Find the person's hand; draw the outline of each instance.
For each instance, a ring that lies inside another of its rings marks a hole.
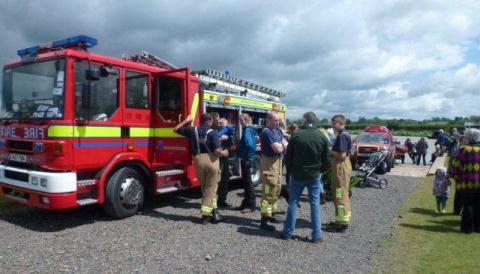
[[[285,147],[289,146],[288,145],[288,141],[286,139],[282,139],[282,145]]]
[[[229,139],[230,138],[226,135],[222,135],[220,138],[220,141],[225,141]]]

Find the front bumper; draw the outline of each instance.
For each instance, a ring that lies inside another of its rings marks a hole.
[[[64,172],[60,173],[50,172],[36,171],[0,165],[0,195],[4,196],[6,199],[16,201],[34,207],[48,209],[62,209],[78,207],[77,196],[77,185],[76,174],[72,172]],[[22,193],[22,195],[16,195],[13,193]]]

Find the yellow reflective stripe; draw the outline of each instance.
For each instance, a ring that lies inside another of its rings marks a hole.
[[[336,188],[336,193],[335,197],[338,199],[342,198],[343,197],[343,193],[342,188]]]
[[[74,128],[73,126],[57,125],[53,125],[48,127],[48,134],[47,132],[48,137],[73,137],[74,135]]]
[[[121,127],[108,127],[86,126],[80,126],[58,125],[53,125],[48,127],[48,136],[51,137],[121,137]]]
[[[121,137],[121,128],[119,127],[105,127],[85,126],[75,126],[74,129],[74,136],[77,137]]]
[[[130,137],[153,137],[154,135],[154,128],[145,128],[131,127],[130,130]]]
[[[277,110],[281,112],[285,112],[287,108],[285,104],[273,103],[260,100],[257,100],[240,97],[228,95],[226,95],[231,97],[229,104],[243,106],[251,107],[260,108],[271,110],[272,110],[274,104],[277,106]],[[207,101],[212,101],[214,102],[219,100],[219,96],[214,93],[208,92],[209,91],[204,91],[204,100]]]
[[[272,206],[269,204],[267,200],[262,200],[261,203],[261,213],[263,214],[267,214],[271,215],[272,213]]]
[[[67,138],[78,137],[121,137],[121,127],[108,127],[86,126],[77,126],[57,125],[53,125],[48,127],[48,137],[63,137]],[[130,137],[159,137],[182,138],[182,136],[173,132],[173,128],[152,128],[130,127]]]
[[[218,100],[218,96],[215,94],[207,92],[204,92],[204,100],[211,101],[216,101]]]
[[[191,114],[194,122],[195,119],[199,104],[199,94],[197,93],[195,93],[194,96],[191,108],[190,114]]]
[[[202,205],[201,207],[201,211],[204,213],[212,213],[213,209],[212,207],[207,207],[209,206]]]
[[[337,213],[335,220],[337,222],[350,222],[351,218],[351,214],[350,211],[347,215],[345,212],[345,210],[344,206],[339,205],[337,208]]]
[[[270,194],[270,185],[269,185],[266,183],[264,183],[264,193],[266,194]]]
[[[177,138],[181,138],[184,137],[180,135],[173,132],[173,128],[155,128],[154,131],[154,137],[166,137]]]

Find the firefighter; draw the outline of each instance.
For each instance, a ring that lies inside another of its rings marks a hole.
[[[228,150],[222,150],[218,134],[215,130],[211,129],[213,119],[210,114],[203,114],[201,118],[201,127],[186,126],[194,120],[190,114],[187,118],[175,127],[173,131],[188,138],[190,142],[191,150],[195,160],[196,174],[201,186],[202,196],[201,208],[202,218],[202,224],[206,224],[210,222],[215,224],[222,221],[222,217],[218,211],[216,197],[217,189],[220,176],[219,157],[224,157],[228,156]]]
[[[288,143],[284,137],[283,133],[279,128],[279,117],[277,112],[269,112],[267,115],[267,126],[262,131],[260,135],[262,159],[261,157],[262,185],[263,191],[261,203],[261,229],[270,231],[274,231],[275,227],[268,222],[275,223],[276,221],[274,216],[277,206],[277,201],[281,191],[282,181],[282,156],[287,147]]]
[[[337,136],[331,150],[332,160],[333,158],[332,165],[333,189],[332,190],[335,209],[335,221],[329,224],[326,231],[343,233],[347,230],[351,222],[351,212],[349,194],[349,185],[352,172],[352,166],[349,158],[352,146],[351,136],[345,131],[345,118],[343,115],[339,114],[331,117],[332,127],[337,134]]]

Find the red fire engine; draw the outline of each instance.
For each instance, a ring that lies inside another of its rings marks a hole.
[[[147,194],[160,194],[199,186],[187,140],[173,132],[173,127],[183,118],[190,114],[194,116],[194,125],[199,125],[200,114],[213,111],[230,120],[233,127],[237,129],[236,139],[240,136],[239,115],[246,111],[254,117],[254,122],[261,129],[269,110],[277,110],[284,119],[286,106],[278,102],[283,93],[208,69],[192,73],[189,68],[176,68],[164,61],[146,53],[121,59],[87,52],[87,48],[97,45],[97,39],[82,35],[24,49],[17,51],[20,59],[7,63],[4,68],[0,115],[0,195],[33,207],[55,210],[77,207],[92,204],[102,204],[107,213],[119,218],[131,216],[137,212]],[[233,179],[241,177],[238,159],[234,153],[230,159]],[[254,181],[260,180],[258,167],[252,172]]]

